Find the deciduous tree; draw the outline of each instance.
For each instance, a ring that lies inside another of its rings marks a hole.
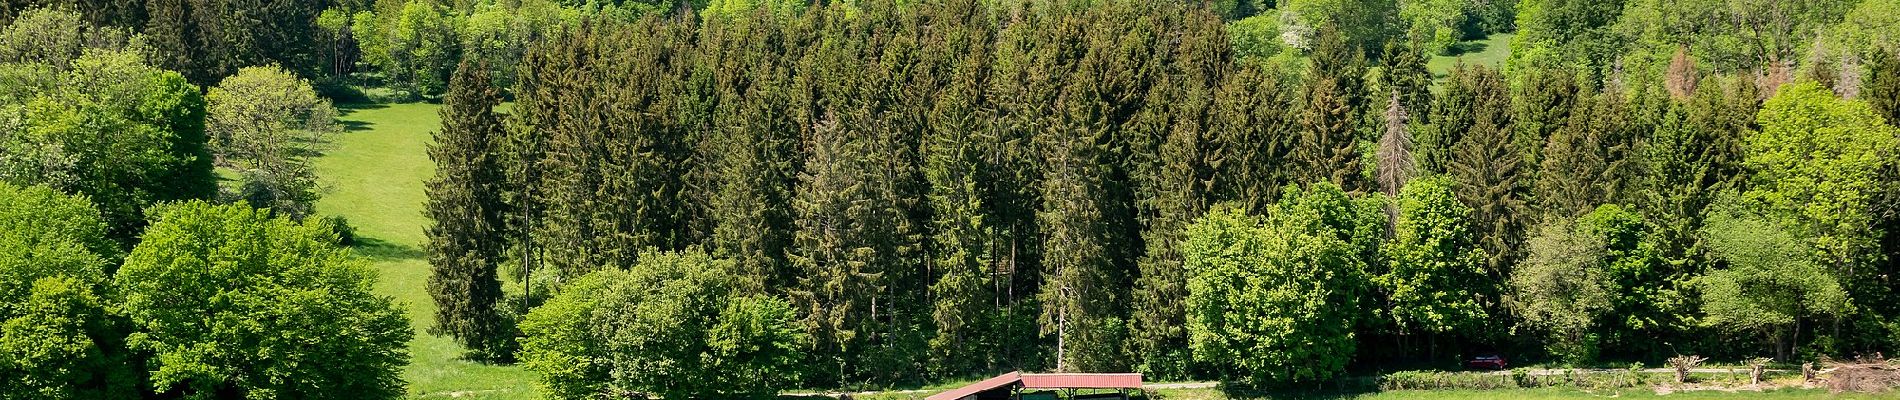
[[[127,342],[131,349],[151,356],[143,364],[154,392],[210,397],[226,393],[307,398],[394,399],[405,394],[400,373],[408,361],[409,323],[390,298],[371,294],[375,273],[335,245],[334,232],[320,224],[295,222],[240,205],[212,205],[195,200],[156,208],[152,225],[115,275],[115,302],[134,328]]]

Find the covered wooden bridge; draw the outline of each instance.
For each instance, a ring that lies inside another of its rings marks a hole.
[[[1070,373],[1038,374],[1026,374],[1019,372],[1010,372],[960,388],[929,396],[926,400],[1054,400],[1060,397],[1083,400],[1098,399],[1128,399],[1131,393],[1142,389],[1142,375],[1138,373],[1094,374]]]

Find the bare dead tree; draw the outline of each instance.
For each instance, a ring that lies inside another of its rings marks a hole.
[[[1408,127],[1409,117],[1397,90],[1393,90],[1384,115],[1386,126],[1377,150],[1378,164],[1378,183],[1382,191],[1388,195],[1396,198],[1406,182],[1415,172],[1415,161],[1413,155],[1413,139]],[[1388,234],[1396,228],[1398,210],[1395,202],[1389,202],[1387,206],[1388,222]]]

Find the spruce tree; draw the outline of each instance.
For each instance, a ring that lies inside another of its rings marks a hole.
[[[1459,200],[1471,208],[1474,227],[1489,258],[1488,271],[1493,279],[1503,280],[1508,274],[1508,266],[1515,263],[1527,224],[1526,207],[1527,192],[1529,185],[1523,155],[1511,146],[1501,145],[1510,142],[1512,137],[1511,102],[1503,75],[1493,70],[1481,66],[1460,70],[1450,84],[1461,87],[1459,91],[1470,94],[1469,108],[1461,111],[1471,114],[1470,130],[1452,147],[1448,174],[1459,182],[1457,193]]]
[[[1363,74],[1360,52],[1348,44],[1332,24],[1321,28],[1309,63],[1303,108],[1300,118],[1302,130],[1299,141],[1295,148],[1294,157],[1300,171],[1297,177],[1304,183],[1331,182],[1350,192],[1367,190],[1355,135],[1356,110],[1361,106],[1359,77]]]
[[[1147,95],[1147,106],[1128,125],[1136,144],[1131,179],[1136,184],[1135,203],[1140,210],[1138,216],[1146,225],[1140,235],[1146,251],[1137,260],[1137,273],[1130,299],[1130,346],[1139,371],[1161,378],[1188,377],[1190,359],[1186,327],[1187,275],[1181,260],[1185,228],[1204,213],[1212,191],[1213,169],[1209,161],[1214,135],[1208,127],[1216,91],[1220,90],[1229,61],[1225,49],[1220,33],[1222,28],[1212,15],[1189,13],[1166,13],[1186,16],[1178,21],[1182,33],[1164,79]]]
[[[1389,101],[1383,116],[1385,124],[1377,149],[1378,165],[1378,180],[1381,192],[1394,197],[1400,193],[1404,185],[1416,172],[1415,161],[1413,154],[1413,140],[1409,127],[1410,114],[1404,104],[1403,97],[1395,90]]]
[[[1604,203],[1636,204],[1645,160],[1638,148],[1640,141],[1631,122],[1631,111],[1615,93],[1603,93],[1579,99],[1567,122],[1549,138],[1535,190],[1544,219],[1552,221],[1574,219]]]
[[[1263,212],[1279,198],[1279,190],[1289,182],[1292,172],[1288,165],[1299,129],[1296,110],[1297,95],[1291,89],[1297,88],[1273,69],[1249,63],[1238,67],[1215,94],[1210,126],[1213,142],[1207,161],[1214,170],[1211,186],[1216,201],[1235,201],[1251,212]]]
[[[711,230],[709,246],[715,255],[733,261],[749,290],[778,294],[790,286],[793,280],[785,259],[793,228],[790,200],[796,180],[799,123],[789,110],[795,90],[786,54],[754,48],[756,44],[782,40],[786,33],[776,24],[751,21],[750,30],[724,25],[707,25],[713,31],[701,62],[718,64],[702,67],[716,71],[717,100],[712,131],[703,146],[712,149],[708,163],[712,194],[707,200]],[[753,52],[765,52],[758,65],[740,64],[738,55]],[[764,14],[753,18],[771,18]]]
[[[1873,58],[1868,63],[1870,71],[1866,85],[1860,94],[1890,125],[1900,126],[1900,55],[1896,55],[1896,50],[1890,46],[1884,46],[1875,50]]]
[[[437,165],[435,176],[428,182],[426,212],[434,223],[426,230],[431,271],[428,288],[437,306],[433,331],[453,337],[467,348],[471,357],[486,360],[506,359],[512,355],[512,328],[496,307],[503,297],[497,271],[508,238],[502,232],[509,212],[503,200],[505,172],[495,156],[498,145],[505,135],[502,122],[492,109],[501,102],[499,94],[493,89],[485,66],[464,61],[459,68],[442,111],[443,129],[437,133],[428,154]]]
[[[1511,144],[1518,150],[1524,153],[1527,165],[1536,166],[1543,162],[1548,141],[1569,123],[1572,112],[1581,109],[1578,105],[1581,89],[1573,72],[1567,69],[1555,68],[1534,68],[1518,76],[1519,83],[1512,92],[1513,110],[1512,121],[1516,131]]]
[[[923,147],[925,177],[930,188],[927,197],[934,218],[930,221],[931,235],[931,313],[937,335],[930,341],[934,371],[941,374],[961,374],[982,369],[991,359],[983,352],[966,352],[970,346],[996,346],[993,289],[995,285],[993,271],[999,248],[996,222],[989,218],[992,206],[986,202],[984,172],[989,167],[983,158],[995,137],[984,94],[988,84],[990,31],[977,21],[959,21],[946,40],[943,59],[938,61],[939,73],[948,74],[947,85],[935,98]],[[978,7],[974,2],[953,4],[959,7]]]

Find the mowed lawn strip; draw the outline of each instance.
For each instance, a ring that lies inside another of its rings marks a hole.
[[[358,239],[357,254],[368,260],[381,273],[376,289],[379,294],[394,297],[406,310],[416,334],[409,347],[412,359],[404,375],[412,398],[542,399],[532,374],[516,366],[485,365],[458,359],[463,350],[451,339],[427,334],[435,308],[425,288],[429,271],[424,251],[426,220],[422,210],[425,199],[424,184],[434,170],[425,150],[433,132],[439,128],[438,104],[394,104],[390,105],[341,105],[343,122],[348,129],[313,163],[323,187],[323,197],[317,207],[320,214],[345,216],[356,229]]]

